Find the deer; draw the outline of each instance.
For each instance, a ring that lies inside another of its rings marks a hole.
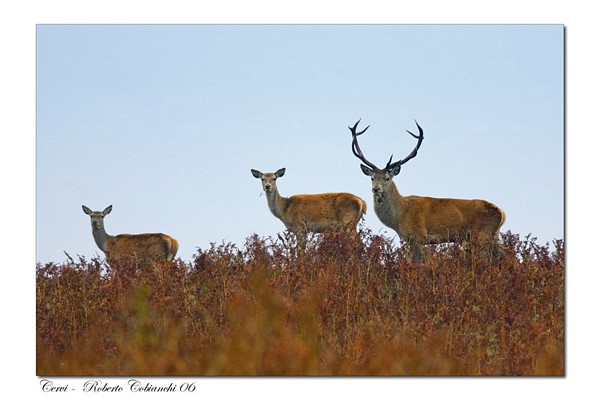
[[[120,261],[133,260],[143,264],[172,261],[177,253],[178,247],[178,242],[173,238],[165,234],[159,233],[129,234],[121,234],[114,236],[108,235],[104,227],[104,217],[112,211],[112,205],[110,205],[102,211],[93,211],[84,205],[82,207],[85,214],[89,215],[91,219],[92,232],[95,242],[100,249],[105,253],[107,261],[111,265]]]
[[[359,119],[353,127],[348,126],[352,135],[352,153],[365,164],[360,165],[363,173],[371,178],[375,213],[382,223],[396,232],[412,251],[412,259],[416,262],[422,262],[422,246],[431,244],[454,243],[466,244],[467,249],[472,249],[471,244],[476,243],[482,251],[491,249],[491,255],[501,258],[506,254],[499,244],[499,231],[505,220],[505,212],[496,205],[488,201],[476,199],[472,200],[401,195],[393,179],[400,173],[401,167],[416,156],[424,138],[423,130],[415,120],[420,135],[407,131],[417,142],[416,146],[406,157],[392,163],[393,154],[382,170],[366,159],[358,143],[358,137],[366,132],[370,125],[358,133],[357,128],[361,120]]]
[[[256,178],[261,180],[263,189],[266,195],[269,209],[276,218],[280,219],[288,230],[296,235],[300,249],[304,249],[307,232],[319,233],[332,232],[340,230],[351,232],[356,232],[356,227],[360,219],[367,211],[367,203],[358,196],[348,193],[297,194],[290,197],[281,196],[276,185],[276,180],[284,176],[286,169],[282,168],[273,173],[264,173],[251,168],[251,173]]]

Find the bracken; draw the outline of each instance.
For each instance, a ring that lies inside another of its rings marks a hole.
[[[538,245],[534,238],[505,233],[500,241],[508,256],[500,260],[479,259],[455,245],[434,246],[424,249],[424,263],[413,263],[409,252],[389,239],[361,228],[358,236],[345,233],[310,236],[303,257],[296,257],[294,237],[285,234],[277,238],[249,237],[241,248],[228,242],[198,251],[190,263],[177,259],[148,269],[126,264],[116,269],[98,259],[74,261],[70,256],[64,264],[36,265],[37,375],[133,376],[145,375],[291,376],[488,375],[564,375],[564,241],[556,240],[552,245]]]

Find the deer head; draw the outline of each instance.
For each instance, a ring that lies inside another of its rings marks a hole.
[[[274,173],[263,173],[257,170],[251,169],[252,175],[256,178],[261,179],[263,190],[268,194],[275,192],[277,192],[276,182],[277,178],[282,177],[285,173],[285,168],[281,168]]]
[[[375,164],[367,160],[359,146],[358,141],[358,136],[362,135],[371,126],[368,126],[360,132],[356,131],[357,127],[360,122],[360,118],[353,127],[348,127],[352,134],[352,153],[365,164],[361,164],[361,169],[365,175],[370,176],[372,181],[372,191],[377,198],[382,199],[385,193],[388,193],[392,188],[393,183],[392,178],[400,173],[401,166],[416,156],[424,138],[423,131],[419,124],[415,122],[419,130],[418,136],[407,130],[409,134],[418,140],[417,145],[407,157],[394,162],[392,162],[393,154],[383,169],[378,168]]]

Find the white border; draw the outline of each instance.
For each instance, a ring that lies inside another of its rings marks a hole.
[[[561,23],[566,25],[567,60],[567,268],[567,377],[534,379],[503,378],[413,379],[199,379],[202,398],[226,398],[232,395],[254,398],[304,398],[308,395],[331,396],[338,398],[370,398],[383,395],[424,398],[505,399],[509,396],[551,399],[576,396],[594,383],[598,354],[595,321],[597,300],[592,295],[598,280],[597,255],[591,253],[596,241],[591,229],[597,224],[596,201],[592,194],[597,181],[595,158],[599,133],[597,120],[598,106],[598,71],[597,42],[593,39],[599,37],[597,15],[590,2],[582,7],[580,2],[516,1],[413,1],[404,3],[389,1],[239,1],[201,2],[173,0],[169,2],[109,0],[94,2],[56,0],[5,2],[0,7],[2,51],[1,73],[2,137],[0,152],[3,191],[1,207],[5,222],[1,230],[4,277],[1,288],[3,313],[2,345],[9,350],[3,353],[1,394],[46,397],[39,387],[39,380],[35,375],[35,306],[33,285],[35,256],[35,25],[43,23],[377,23]]]

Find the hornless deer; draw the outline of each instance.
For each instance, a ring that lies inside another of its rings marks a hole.
[[[252,169],[251,173],[256,178],[261,179],[263,189],[266,194],[269,208],[273,215],[281,220],[289,231],[293,232],[297,237],[300,248],[304,248],[306,232],[314,232],[318,233],[339,230],[354,231],[360,219],[367,209],[367,205],[364,200],[352,194],[346,193],[300,194],[288,198],[280,196],[276,184],[276,180],[284,175],[286,168],[282,168],[273,173],[265,173]]]
[[[367,130],[369,126],[359,132],[355,132],[360,120],[352,127],[348,126],[352,134],[352,153],[362,161],[361,168],[364,174],[371,177],[375,212],[382,223],[391,228],[411,247],[413,260],[421,261],[421,245],[455,242],[477,243],[482,250],[491,250],[494,255],[501,257],[505,255],[498,242],[499,230],[505,219],[505,214],[498,206],[483,200],[470,200],[413,196],[401,196],[392,178],[400,173],[401,166],[416,156],[424,138],[422,127],[417,124],[419,135],[406,131],[418,140],[417,145],[406,158],[393,162],[391,157],[383,170],[366,159],[359,146],[357,138]]]
[[[93,211],[86,206],[82,206],[84,213],[91,217],[92,233],[95,241],[98,246],[105,254],[109,264],[124,260],[134,260],[142,263],[165,262],[173,260],[178,250],[178,242],[173,238],[167,235],[161,233],[131,234],[122,234],[114,236],[108,235],[104,227],[104,217],[110,213],[112,209],[112,204],[102,211]]]

